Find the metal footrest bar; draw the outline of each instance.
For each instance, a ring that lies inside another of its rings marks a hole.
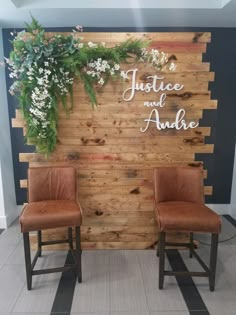
[[[209,272],[199,272],[183,271],[170,271],[164,270],[164,275],[173,276],[180,276],[197,277],[207,277],[209,276]]]
[[[35,270],[32,271],[32,275],[36,275],[52,273],[60,272],[64,272],[68,271],[72,269],[76,269],[78,267],[75,265],[67,265],[65,266],[54,268],[43,269]]]
[[[189,243],[176,243],[166,242],[165,245],[166,246],[181,247],[186,247],[190,248],[191,244]]]
[[[67,240],[60,240],[48,241],[44,241],[40,243],[42,245],[40,246],[50,245],[61,244],[65,243],[69,243],[69,239],[65,239]]]

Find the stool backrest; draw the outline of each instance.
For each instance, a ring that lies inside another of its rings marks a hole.
[[[204,195],[203,174],[202,169],[199,169],[187,167],[161,167],[154,169],[154,195],[156,203],[172,201],[181,201],[192,202],[202,204],[204,203]]]
[[[75,168],[71,167],[42,167],[38,168],[28,168],[28,202],[33,202],[47,200],[76,200],[76,172]]]

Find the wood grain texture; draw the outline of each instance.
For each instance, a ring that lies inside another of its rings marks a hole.
[[[160,166],[186,166],[198,168],[204,168],[204,178],[207,179],[208,173],[201,159],[196,160],[196,153],[206,154],[213,153],[215,145],[206,141],[206,137],[212,135],[210,126],[199,126],[194,129],[182,130],[170,129],[158,130],[154,121],[145,133],[140,132],[140,128],[144,128],[148,116],[152,109],[157,109],[161,120],[175,122],[177,110],[185,109],[185,121],[198,123],[204,115],[204,110],[217,110],[217,100],[212,100],[208,82],[214,82],[214,72],[210,72],[210,62],[202,62],[202,55],[211,39],[211,33],[177,32],[147,33],[88,33],[76,34],[86,42],[106,42],[107,47],[112,47],[127,39],[133,38],[147,40],[151,42],[149,49],[160,49],[168,53],[168,57],[176,63],[176,72],[165,71],[158,73],[148,64],[133,63],[120,65],[123,70],[137,69],[136,83],[140,85],[153,82],[150,76],[156,75],[161,76],[164,85],[178,83],[184,87],[178,91],[170,91],[166,90],[157,92],[136,91],[135,96],[129,101],[125,101],[122,96],[125,90],[129,88],[131,83],[131,77],[124,82],[116,81],[109,82],[104,88],[96,89],[97,97],[97,106],[93,109],[81,83],[74,83],[74,105],[69,112],[69,120],[59,103],[58,144],[52,155],[47,158],[39,153],[20,153],[19,157],[20,161],[29,163],[29,167],[60,166],[70,165],[76,167],[78,188],[77,195],[83,209],[82,242],[82,247],[86,249],[144,249],[154,248],[158,242],[157,235],[158,231],[153,208],[153,168]],[[67,238],[65,229],[54,229],[43,232],[43,239],[48,240],[63,239]],[[16,117],[12,119],[12,126],[16,128],[23,128],[24,135],[26,130],[20,110],[16,110]],[[174,233],[168,236],[170,241],[188,241],[188,235],[184,233]],[[210,184],[204,187],[204,195],[211,195],[214,188]],[[162,108],[158,102],[162,93],[167,94]],[[27,179],[22,178],[20,185],[22,189],[27,189]],[[35,249],[36,234],[31,234],[31,241]],[[49,247],[64,249],[65,245]],[[54,33],[48,33],[49,38]]]

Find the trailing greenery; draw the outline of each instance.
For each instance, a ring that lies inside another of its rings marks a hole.
[[[46,35],[45,31],[38,22],[32,17],[32,23],[27,25],[26,31],[19,32],[12,42],[13,48],[9,57],[6,61],[11,71],[9,76],[15,80],[10,89],[10,93],[15,94],[19,98],[19,102],[27,128],[26,140],[30,143],[36,145],[36,151],[48,155],[55,149],[57,138],[58,104],[62,104],[66,113],[73,104],[72,86],[76,78],[82,81],[86,92],[90,100],[92,106],[96,105],[96,88],[107,83],[110,77],[127,79],[127,73],[121,70],[120,64],[126,62],[132,56],[136,61],[152,63],[159,70],[168,64],[168,59],[164,53],[160,53],[156,50],[148,51],[145,47],[149,44],[141,40],[130,39],[112,48],[107,48],[105,43],[96,44],[89,42],[86,44],[82,43],[77,30],[82,30],[79,26],[70,35],[66,34]],[[175,69],[172,63],[168,68]],[[68,102],[68,94],[70,97],[70,102]]]

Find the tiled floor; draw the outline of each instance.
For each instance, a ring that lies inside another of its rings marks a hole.
[[[83,267],[83,284],[75,283],[72,274],[66,272],[61,279],[61,274],[52,274],[33,277],[33,290],[28,292],[26,288],[23,249],[23,245],[17,221],[7,230],[0,235],[0,315],[75,315],[208,315],[236,315],[236,238],[219,244],[216,288],[215,292],[210,293],[207,278],[195,278],[194,283],[188,282],[178,283],[174,277],[165,277],[164,290],[158,290],[158,260],[153,250],[133,251],[116,250],[112,251],[101,250],[97,251],[83,251],[82,259]],[[67,256],[67,252],[45,252],[38,262],[42,266],[58,266],[63,265]],[[169,259],[174,255],[184,262],[187,267],[196,270],[200,268],[195,259],[189,259],[187,251],[180,251],[181,256],[174,250],[168,255]],[[223,231],[220,239],[226,239],[236,233],[236,227],[223,217]],[[209,246],[200,244],[199,251],[203,257],[208,258]],[[207,243],[209,239],[198,235],[198,239]]]

